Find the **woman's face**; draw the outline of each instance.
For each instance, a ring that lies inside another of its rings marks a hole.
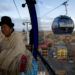
[[[9,37],[11,35],[12,29],[13,28],[10,28],[7,24],[4,24],[1,26],[1,30],[3,34],[7,37]]]

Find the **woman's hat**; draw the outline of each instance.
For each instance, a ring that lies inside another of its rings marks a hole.
[[[5,16],[1,17],[0,27],[1,26],[4,24],[6,24],[10,27],[13,27],[14,25],[11,20],[11,18],[7,16]]]

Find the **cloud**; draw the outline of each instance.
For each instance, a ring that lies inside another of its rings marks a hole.
[[[13,3],[8,0],[0,0],[0,11],[2,12],[3,11],[7,11],[11,10],[12,4]]]
[[[2,6],[4,7],[0,8],[0,13],[7,12],[11,11],[12,10],[7,7]],[[0,5],[0,7],[1,7],[1,6]]]

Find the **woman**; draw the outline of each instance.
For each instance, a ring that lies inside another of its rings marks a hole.
[[[3,16],[1,19],[0,25],[1,27],[1,31],[4,36],[3,37],[0,42],[0,75],[19,75],[19,72],[25,69],[25,71],[31,70],[32,57],[31,53],[27,50],[23,41],[22,36],[21,34],[14,31],[14,25],[11,20],[11,18],[7,16]],[[21,59],[25,59],[23,60],[22,61],[24,62],[21,62]]]

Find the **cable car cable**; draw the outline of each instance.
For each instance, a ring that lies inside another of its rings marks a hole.
[[[40,17],[45,17],[46,16],[58,8],[63,5],[67,2],[70,0],[68,0],[64,2],[58,6],[49,11],[42,16]]]
[[[18,14],[21,20],[21,16],[17,6],[15,0],[13,0],[13,2],[16,8]]]

